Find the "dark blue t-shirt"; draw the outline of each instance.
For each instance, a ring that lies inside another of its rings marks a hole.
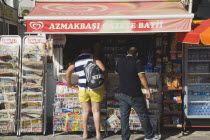
[[[126,57],[122,59],[117,62],[116,71],[117,72],[119,73],[119,79],[120,83],[119,86],[122,93],[132,97],[143,96],[143,94],[141,90],[141,83],[138,74],[140,73],[144,73],[144,68],[142,64],[141,65],[141,61],[132,56],[126,56]]]

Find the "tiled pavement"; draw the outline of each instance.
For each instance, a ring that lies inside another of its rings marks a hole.
[[[162,135],[162,139],[160,140],[210,140],[210,129],[205,129],[201,130],[195,129],[193,129],[184,135],[181,134],[180,131],[174,130],[169,130],[165,131]],[[66,134],[64,135],[60,133],[56,133],[55,137],[51,134],[45,136],[41,135],[24,135],[20,137],[12,136],[0,136],[0,140],[82,140],[82,139],[79,134],[77,135],[70,134]],[[119,134],[111,134],[106,138],[103,140],[121,140],[121,138]],[[129,140],[144,140],[144,135],[142,134],[132,134],[131,139]],[[92,140],[96,140],[95,137],[93,137],[89,139]]]

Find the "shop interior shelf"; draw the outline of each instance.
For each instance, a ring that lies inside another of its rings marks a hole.
[[[167,100],[162,101],[165,103],[182,103],[182,101],[177,101]]]
[[[159,108],[149,108],[149,110],[159,110]]]
[[[164,92],[165,91],[170,90],[168,91],[173,90],[182,90],[184,88],[180,87],[176,88],[172,87],[163,87]]]
[[[165,73],[161,75],[172,76],[182,76],[182,73]]]
[[[188,60],[188,62],[210,62],[210,60]]]
[[[189,118],[193,119],[193,118],[197,119],[201,118],[199,119],[209,119],[210,117],[210,115],[188,115],[187,118]]]
[[[210,73],[187,73],[190,75],[209,75]]]
[[[163,127],[169,127],[178,128],[182,128],[182,125],[180,124],[164,124]]]
[[[186,85],[210,85],[210,83],[189,83]]]
[[[188,47],[188,49],[210,49],[210,47]]]
[[[182,113],[182,111],[165,111],[164,114],[173,115],[181,115]]]
[[[181,58],[178,58],[174,59],[170,59],[170,61],[182,61],[182,59]]]
[[[210,103],[210,101],[188,101],[188,103]]]
[[[170,51],[170,53],[182,53],[182,51]]]

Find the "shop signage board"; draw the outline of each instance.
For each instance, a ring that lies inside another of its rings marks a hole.
[[[69,20],[63,21],[26,21],[27,25],[27,32],[40,32],[55,33],[55,32],[59,33],[64,32],[69,33],[67,32],[78,33],[88,32],[91,33],[101,33],[130,32],[172,32],[187,31],[190,29],[191,25],[191,20],[187,19],[164,19],[160,20],[83,20],[67,21]],[[172,24],[175,23],[177,24]]]
[[[151,32],[173,32],[190,31],[193,14],[188,13],[180,2],[161,2],[142,1],[138,2],[74,2],[38,2],[36,6],[26,18],[27,32],[32,32],[37,33],[41,32],[50,33],[63,33],[61,32],[70,33],[118,33]]]

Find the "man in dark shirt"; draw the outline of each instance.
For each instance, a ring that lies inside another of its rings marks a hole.
[[[121,131],[122,139],[125,140],[129,140],[130,136],[129,121],[129,119],[131,108],[135,108],[134,109],[138,115],[143,129],[145,134],[145,140],[156,140],[160,139],[156,136],[154,136],[153,128],[152,128],[148,114],[148,112],[143,94],[141,90],[141,83],[146,89],[146,99],[150,98],[150,92],[147,81],[144,71],[143,65],[142,65],[140,60],[137,59],[138,53],[137,48],[135,47],[130,47],[128,51],[128,55],[123,59],[118,62],[117,61],[116,71],[119,73],[120,87],[121,92],[120,97],[120,102],[121,122]]]

